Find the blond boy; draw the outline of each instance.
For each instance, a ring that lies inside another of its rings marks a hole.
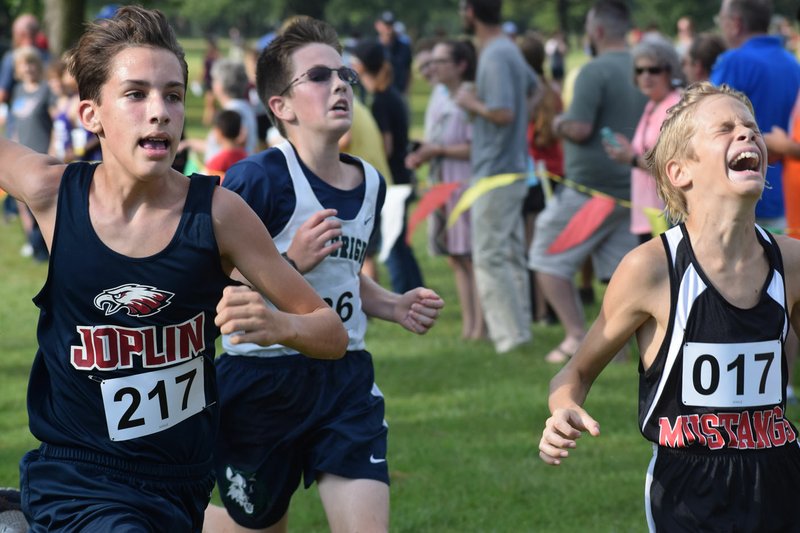
[[[644,436],[654,444],[645,490],[646,512],[650,531],[795,531],[798,525],[792,509],[800,476],[800,453],[796,431],[785,415],[786,366],[783,346],[790,324],[800,330],[800,271],[793,267],[800,258],[800,243],[781,236],[773,237],[755,225],[755,206],[765,186],[767,151],[746,96],[731,89],[703,83],[691,86],[670,113],[658,142],[647,158],[671,217],[679,224],[658,240],[652,240],[630,252],[619,266],[608,287],[601,312],[575,357],[552,379],[549,403],[551,412],[540,442],[540,456],[547,464],[558,465],[567,458],[583,431],[598,437],[601,426],[582,407],[592,383],[629,337],[635,334],[641,353],[639,426]]]

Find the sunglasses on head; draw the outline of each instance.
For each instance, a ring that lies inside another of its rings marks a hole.
[[[333,68],[322,66],[316,66],[311,68],[290,82],[285,89],[280,92],[278,96],[282,96],[298,82],[305,77],[310,81],[316,83],[325,83],[330,80],[333,72],[337,73],[339,79],[350,85],[355,85],[358,81],[358,75],[353,69],[344,66],[337,68]]]
[[[646,72],[652,75],[658,75],[663,73],[666,69],[662,66],[654,66],[652,67],[635,67],[635,73],[637,76],[642,74]]]

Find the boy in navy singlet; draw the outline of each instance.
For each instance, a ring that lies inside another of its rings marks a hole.
[[[709,531],[766,532],[800,531],[800,524],[794,511],[800,482],[800,451],[796,429],[785,416],[787,372],[784,344],[789,327],[800,330],[800,243],[787,237],[771,235],[755,224],[755,206],[765,186],[767,150],[746,96],[727,87],[703,83],[690,86],[669,113],[656,145],[646,157],[672,220],[679,224],[658,238],[640,246],[626,256],[609,284],[599,317],[576,354],[551,382],[550,413],[539,446],[541,459],[556,466],[569,456],[582,432],[599,436],[599,425],[582,407],[591,384],[629,337],[635,333],[640,349],[639,427],[643,435],[654,444],[645,489],[646,514],[650,531],[685,532]]]
[[[100,138],[103,162],[66,164],[0,139],[0,186],[32,208],[50,251],[49,277],[34,301],[41,310],[37,332],[39,347],[31,372],[28,400],[30,430],[43,444],[25,456],[20,464],[22,507],[33,531],[200,531],[213,482],[211,456],[218,423],[218,406],[214,365],[214,340],[220,332],[233,334],[231,342],[286,343],[317,357],[337,358],[345,351],[347,336],[339,318],[279,254],[258,218],[237,195],[215,186],[215,178],[197,175],[189,178],[171,169],[183,127],[187,69],[182,51],[163,14],[137,7],[122,7],[113,18],[92,24],[76,46],[70,65],[81,95],[79,114],[83,125]],[[232,269],[238,269],[281,310],[265,306],[259,294],[245,287],[230,287]]]
[[[360,272],[368,242],[385,194],[384,179],[366,162],[338,151],[338,140],[351,126],[354,72],[343,65],[338,37],[330,24],[303,17],[287,26],[263,52],[257,64],[258,93],[287,142],[235,164],[226,174],[225,187],[240,193],[259,215],[289,263],[293,264],[338,314],[349,334],[348,353],[339,361],[315,361],[302,356],[302,350],[282,345],[232,345],[222,338],[226,352],[217,362],[221,423],[215,459],[220,494],[227,509],[209,506],[206,523],[209,531],[235,530],[237,525],[253,530],[286,531],[290,499],[304,476],[306,488],[316,481],[331,531],[386,531],[389,519],[389,483],[383,397],[374,382],[372,359],[364,344],[367,315],[393,321],[420,335],[433,325],[444,303],[434,291],[419,287],[400,295],[387,291]]]

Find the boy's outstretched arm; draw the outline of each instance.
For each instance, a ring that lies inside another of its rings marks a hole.
[[[419,334],[425,334],[435,323],[438,318],[440,311],[444,306],[444,302],[438,294],[430,289],[419,287],[408,291],[402,295],[394,293],[382,287],[369,277],[360,273],[360,284],[362,307],[367,315],[400,324],[409,331]]]
[[[659,330],[662,338],[669,312],[669,292],[667,267],[660,239],[655,239],[631,252],[620,263],[607,288],[600,313],[577,352],[550,382],[549,407],[552,415],[546,422],[539,445],[540,458],[548,464],[557,465],[569,455],[569,450],[576,447],[576,441],[585,431],[593,436],[599,436],[600,426],[582,406],[592,385],[600,373],[635,332],[646,323],[651,330],[647,343],[643,347],[640,336],[640,350],[644,358],[653,357],[650,344],[659,342]],[[656,310],[659,303],[666,308],[665,312]]]
[[[253,342],[264,346],[279,343],[313,358],[339,358],[344,354],[349,338],[339,316],[320,297],[299,273],[281,257],[263,223],[242,198],[235,193],[218,187],[215,192],[213,207],[214,229],[224,267],[230,273],[235,267],[254,287],[277,307],[279,311],[267,307],[259,295],[242,288],[227,288],[218,307],[216,323],[224,334],[237,332],[232,339],[232,343]]]
[[[61,161],[47,155],[36,152],[18,143],[0,137],[0,187],[15,198],[24,202],[33,212],[49,246],[55,219],[56,200],[60,183],[65,166]]]

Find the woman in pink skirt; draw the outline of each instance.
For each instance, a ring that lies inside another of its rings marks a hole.
[[[435,80],[439,85],[434,88],[435,106],[430,103],[426,116],[426,130],[424,142],[406,157],[406,165],[414,170],[427,161],[429,165],[429,179],[431,184],[459,182],[461,185],[449,199],[444,208],[431,215],[428,226],[430,250],[433,255],[445,255],[455,275],[457,289],[462,315],[462,337],[468,339],[482,338],[485,334],[484,322],[475,284],[471,258],[471,237],[469,213],[463,214],[451,228],[446,226],[447,218],[464,191],[468,188],[471,176],[470,154],[471,130],[467,113],[452,100],[460,85],[474,80],[476,61],[475,50],[469,42],[447,41],[436,45],[433,49],[431,63],[434,69]]]

